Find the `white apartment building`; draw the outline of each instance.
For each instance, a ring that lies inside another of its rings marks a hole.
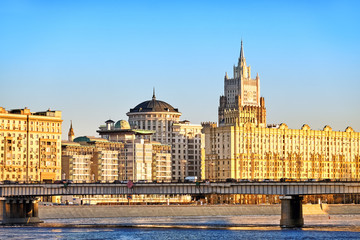
[[[115,123],[111,120],[107,120],[105,126],[100,126],[98,132],[102,138],[108,139],[112,142],[120,142],[124,144],[124,150],[122,159],[119,163],[119,180],[127,180],[138,181],[142,180],[150,182],[152,181],[163,182],[161,181],[167,182],[171,181],[171,146],[162,144],[158,142],[150,141],[149,138],[155,131],[149,130],[131,129],[129,123],[124,120],[120,120]]]
[[[171,145],[172,149],[172,180],[178,180],[183,181],[186,176],[197,176],[200,180],[201,176],[201,160],[204,156],[203,135],[201,132],[202,126],[200,125],[190,124],[189,121],[180,121],[181,114],[178,109],[163,101],[157,100],[154,92],[152,99],[141,103],[131,109],[127,114],[131,128],[150,131],[154,131],[154,134],[144,137],[150,140],[161,142],[162,144]]]

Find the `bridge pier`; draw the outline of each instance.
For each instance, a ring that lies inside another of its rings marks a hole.
[[[11,197],[7,198],[0,198],[0,221],[2,225],[9,224],[31,224],[44,222],[39,219],[38,210],[38,203],[36,199],[32,197],[23,197],[25,198],[17,197]]]
[[[295,196],[284,196],[280,197],[281,203],[281,215],[280,226],[284,228],[288,228],[301,227],[304,225],[304,222],[302,210],[302,198],[304,197],[297,195],[293,195]]]

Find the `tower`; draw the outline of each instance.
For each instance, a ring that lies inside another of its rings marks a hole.
[[[74,138],[75,134],[74,136],[74,131],[72,126],[72,122],[71,120],[70,130],[69,128],[68,137],[68,141],[71,141],[72,142]]]
[[[264,99],[260,97],[260,79],[258,73],[255,79],[251,78],[251,67],[246,65],[246,61],[243,47],[243,43],[241,40],[241,48],[237,66],[233,65],[233,78],[229,78],[225,73],[224,82],[224,95],[220,97],[218,112],[218,116],[219,126],[237,124],[241,125],[247,122],[253,123],[257,126],[261,126],[265,127],[266,123],[266,111]]]

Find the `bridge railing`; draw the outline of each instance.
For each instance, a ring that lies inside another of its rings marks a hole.
[[[0,197],[21,196],[44,196],[77,195],[118,195],[141,194],[155,194],[166,195],[189,194],[193,195],[204,194],[251,194],[274,195],[303,195],[326,194],[339,194],[356,193],[360,194],[360,183],[358,182],[269,182],[258,182],[254,183],[216,183],[202,184],[198,185],[194,183],[156,183],[135,184],[132,188],[128,188],[126,184],[71,184],[67,185],[61,184],[18,184],[0,185]]]

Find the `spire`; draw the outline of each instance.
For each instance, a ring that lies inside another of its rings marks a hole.
[[[68,141],[73,141],[75,134],[74,136],[74,131],[72,125],[72,121],[71,119],[71,123],[68,135]]]
[[[156,100],[155,91],[155,87],[153,87],[153,93],[152,100]]]
[[[240,56],[239,60],[242,61],[243,61],[244,58],[245,60],[243,49],[243,42],[241,39],[241,45]]]

